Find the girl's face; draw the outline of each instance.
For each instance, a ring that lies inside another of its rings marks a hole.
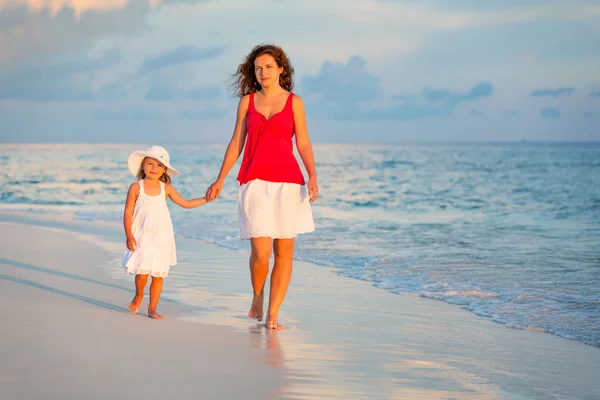
[[[273,84],[279,85],[279,77],[283,71],[283,67],[278,67],[278,66],[275,60],[271,55],[267,54],[263,54],[254,60],[255,71],[255,75],[257,80],[262,87],[267,87]]]
[[[161,162],[156,159],[152,158],[146,158],[143,165],[143,168],[146,178],[154,180],[159,180],[162,176],[162,175],[166,173],[166,168]]]

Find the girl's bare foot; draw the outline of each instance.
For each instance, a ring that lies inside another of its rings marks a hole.
[[[159,314],[155,311],[150,311],[149,309],[148,313],[148,317],[154,319],[163,319],[163,316]]]
[[[258,296],[254,296],[252,303],[251,308],[248,314],[249,317],[258,321],[262,321],[263,317],[263,295],[261,294]]]
[[[137,296],[136,294],[132,300],[128,308],[129,308],[130,312],[134,314],[137,314],[139,310],[139,308],[143,299],[143,296]]]

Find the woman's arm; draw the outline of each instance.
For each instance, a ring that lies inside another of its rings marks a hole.
[[[309,180],[307,186],[311,203],[318,197],[318,188],[314,157],[312,146],[308,133],[305,110],[303,100],[298,96],[294,96],[292,99],[292,104],[294,115],[295,134],[296,140],[296,145],[309,177]]]
[[[238,106],[236,122],[233,134],[226,150],[223,162],[216,181],[207,189],[206,194],[207,201],[211,201],[215,199],[220,195],[224,181],[231,169],[235,164],[243,150],[247,133],[246,120],[246,114],[249,102],[249,94],[240,99]]]
[[[130,185],[127,196],[124,210],[124,214],[123,221],[126,238],[127,247],[130,251],[134,251],[136,249],[137,245],[136,241],[132,233],[132,221],[134,212],[135,204],[139,195],[140,188],[139,183],[135,182]]]
[[[173,202],[181,207],[188,209],[197,207],[202,205],[206,203],[206,198],[202,197],[203,198],[186,199],[180,194],[177,191],[171,184],[165,184],[166,194]]]

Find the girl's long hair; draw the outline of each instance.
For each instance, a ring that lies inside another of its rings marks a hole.
[[[148,158],[149,157],[145,157],[140,164],[136,178],[139,180],[145,179],[146,175],[143,168],[144,164]],[[171,183],[171,177],[168,175],[166,169],[163,175],[158,179],[161,181],[165,183]]]
[[[282,67],[283,70],[279,78],[279,85],[284,89],[291,92],[293,88],[293,78],[294,70],[286,54],[280,46],[261,44],[253,48],[251,52],[247,55],[243,63],[239,65],[236,72],[231,77],[234,81],[230,86],[240,98],[248,94],[260,91],[262,87],[256,78],[254,62],[257,57],[266,54],[271,55],[274,59],[278,67]]]

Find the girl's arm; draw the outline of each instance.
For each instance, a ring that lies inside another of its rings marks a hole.
[[[311,203],[318,197],[318,188],[314,157],[313,151],[307,128],[305,109],[302,99],[298,96],[294,96],[292,99],[292,104],[294,115],[295,134],[296,146],[301,157],[309,177],[307,187]]]
[[[130,185],[127,196],[124,210],[124,214],[123,221],[126,238],[127,247],[130,251],[134,251],[137,247],[137,243],[132,233],[132,222],[134,211],[135,204],[139,195],[140,188],[138,183],[134,181],[134,183]]]
[[[202,197],[203,198],[198,198],[187,200],[180,194],[177,191],[171,184],[165,184],[166,193],[169,198],[176,204],[186,209],[193,208],[200,206],[206,203],[206,198]]]
[[[238,159],[244,148],[247,131],[246,122],[246,114],[249,102],[249,94],[241,98],[238,105],[236,122],[233,134],[226,150],[223,162],[216,181],[210,185],[206,192],[206,197],[207,201],[211,201],[217,198],[220,194],[226,177]]]

